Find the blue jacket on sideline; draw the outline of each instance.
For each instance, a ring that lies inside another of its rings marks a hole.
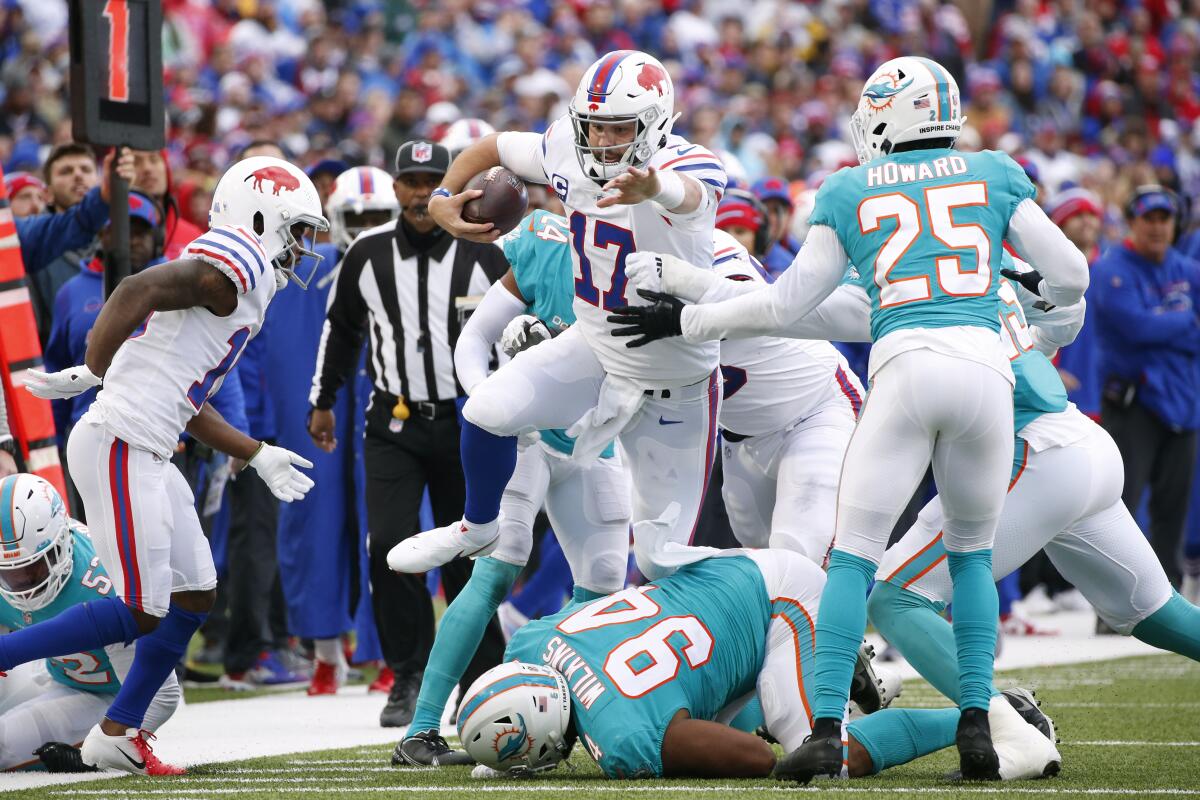
[[[1098,369],[1101,385],[1114,376],[1138,383],[1136,400],[1174,429],[1185,430],[1200,428],[1200,320],[1197,316],[1200,294],[1200,264],[1171,248],[1160,265],[1141,257],[1125,243],[1111,247],[1094,265],[1089,297],[1094,303],[1100,351]]]

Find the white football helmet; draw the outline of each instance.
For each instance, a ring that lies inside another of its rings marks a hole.
[[[465,693],[457,713],[459,737],[466,751],[479,763],[508,774],[528,774],[553,768],[568,756],[573,742],[567,735],[571,716],[571,701],[566,681],[559,673],[547,667],[519,662],[509,662],[490,669],[478,678]]]
[[[858,107],[848,123],[860,165],[891,153],[894,145],[924,139],[958,139],[965,119],[961,114],[961,99],[956,81],[946,69],[931,59],[920,57],[901,57],[887,61],[876,70],[865,84]]]
[[[678,115],[673,113],[674,86],[666,70],[658,60],[644,52],[623,50],[608,53],[591,65],[585,73],[570,103],[569,114],[574,128],[577,157],[584,172],[596,179],[608,180],[624,172],[629,166],[644,167],[655,153],[664,146]],[[589,126],[593,123],[637,122],[633,142],[593,148],[588,141]]]
[[[209,215],[210,228],[222,225],[243,226],[258,234],[274,269],[305,289],[322,256],[302,246],[304,229],[310,227],[320,231],[329,230],[329,224],[323,214],[318,193],[312,182],[301,169],[283,160],[266,156],[256,156],[235,163],[223,175],[215,188]],[[302,279],[293,271],[305,256],[313,258],[313,266],[306,279]]]
[[[483,138],[495,132],[494,127],[485,121],[477,118],[464,118],[456,121],[447,128],[439,142],[450,151],[452,158],[456,156],[463,150]]]
[[[400,206],[395,194],[392,177],[378,167],[363,166],[350,169],[340,174],[335,181],[335,186],[327,201],[331,238],[340,250],[346,250],[361,231],[396,219],[400,212]]]
[[[40,610],[54,601],[71,576],[73,569],[73,539],[65,507],[59,494],[49,482],[35,475],[21,473],[0,479],[0,596],[15,609],[28,612]]]

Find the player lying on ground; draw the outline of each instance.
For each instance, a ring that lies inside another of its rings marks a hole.
[[[492,554],[476,560],[468,583],[443,614],[422,679],[417,705],[405,738],[397,745],[391,761],[413,765],[471,763],[462,751],[452,751],[438,732],[442,712],[455,685],[460,681],[478,647],[488,623],[531,556],[534,518],[544,504],[575,580],[574,601],[584,602],[619,591],[624,585],[629,544],[629,476],[612,444],[591,465],[581,465],[570,458],[575,441],[561,430],[544,430],[519,450],[516,467],[501,499],[500,540]],[[499,242],[512,268],[491,287],[463,329],[455,351],[456,373],[468,396],[487,377],[493,344],[499,340],[510,357],[560,332],[575,322],[568,222],[562,217],[540,209],[529,216]]]
[[[1034,188],[1022,170],[1002,152],[956,153],[952,149],[963,126],[957,85],[942,66],[925,58],[897,58],[880,66],[865,86],[850,124],[861,164],[830,175],[817,194],[808,237],[793,266],[772,286],[729,302],[685,307],[678,328],[692,342],[775,333],[808,313],[835,290],[852,262],[864,271],[861,282],[871,301],[871,393],[847,450],[839,488],[835,544],[829,559],[829,586],[819,613],[813,738],[787,759],[786,771],[802,780],[841,769],[840,729],[855,653],[866,623],[866,595],[895,523],[930,464],[945,507],[944,539],[953,582],[954,622],[962,717],[956,742],[965,779],[991,780],[999,777],[987,720],[999,603],[991,573],[991,548],[1007,485],[1012,425],[1012,369],[998,338],[1000,299],[997,295],[1002,242],[1007,238],[1045,270],[1040,291],[1048,302],[1065,306],[1079,301],[1088,283],[1087,261],[1033,201]],[[655,311],[640,306],[615,313],[609,321],[634,321]],[[637,346],[658,339],[634,327],[620,335],[640,335]]]
[[[312,465],[288,450],[251,439],[230,426],[208,402],[261,325],[269,302],[290,279],[306,286],[293,270],[307,252],[301,243],[308,230],[328,228],[315,187],[301,170],[279,159],[257,156],[232,165],[215,188],[210,216],[211,230],[188,245],[179,259],[126,278],[103,308],[92,331],[85,364],[50,374],[31,371],[26,387],[40,398],[67,398],[103,383],[95,402],[72,431],[67,450],[70,471],[85,505],[96,549],[114,585],[111,595],[74,606],[53,618],[0,638],[0,671],[33,660],[141,640],[129,672],[103,721],[89,733],[82,746],[83,763],[144,774],[154,772],[141,726],[152,699],[174,669],[214,603],[217,575],[188,484],[170,459],[184,430],[213,448],[248,462],[281,501],[299,499],[314,484],[292,465]]]
[[[772,550],[748,551],[676,547],[670,551],[678,561],[712,555],[681,567],[668,577],[528,623],[515,634],[505,654],[511,662],[485,672],[467,692],[458,711],[459,734],[468,752],[482,764],[502,772],[544,770],[565,758],[577,737],[609,778],[680,776],[720,778],[780,776],[772,748],[758,736],[724,725],[751,696],[760,699],[767,730],[787,751],[799,747],[810,732],[815,611],[826,579],[820,568],[795,552]],[[959,716],[957,708],[938,709],[885,709],[849,723],[847,767],[850,777],[869,775],[952,745]],[[1004,778],[1037,777],[1057,771],[1060,758],[1053,743],[1018,713],[1006,697],[991,699],[989,716]],[[1050,723],[1022,692],[1014,700],[1052,735]]]
[[[646,537],[688,542],[694,530],[715,452],[720,390],[717,343],[663,342],[632,352],[609,335],[608,310],[638,300],[626,297],[625,259],[639,247],[667,251],[701,264],[711,262],[715,209],[726,182],[725,171],[713,153],[670,133],[675,116],[671,79],[657,59],[637,51],[617,51],[603,56],[586,71],[566,114],[541,135],[515,131],[487,137],[459,154],[429,203],[429,213],[454,236],[492,242],[498,235],[489,226],[462,222],[462,205],[474,195],[460,190],[476,172],[502,164],[527,181],[548,184],[562,201],[569,217],[576,324],[560,335],[503,366],[475,388],[464,407],[461,445],[467,495],[463,522],[408,538],[388,559],[394,568],[419,573],[461,554],[487,554],[498,539],[500,500],[515,466],[518,434],[577,425],[573,457],[588,462],[619,436],[633,481],[632,515],[635,525],[653,531]],[[663,516],[669,506],[678,509],[672,518]]]
[[[18,630],[51,618],[74,606],[111,595],[113,585],[95,552],[87,527],[68,517],[60,496],[50,483],[31,474],[16,474],[0,481],[0,628]],[[53,771],[84,770],[76,748],[63,746],[40,749],[49,742],[77,745],[104,714],[130,668],[134,655],[134,646],[113,645],[20,665],[0,678],[0,770],[15,770],[40,764]],[[173,673],[155,694],[142,727],[151,735],[173,714],[183,694]]]

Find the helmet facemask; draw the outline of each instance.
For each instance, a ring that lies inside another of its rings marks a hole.
[[[38,551],[23,558],[0,564],[0,596],[14,608],[20,611],[33,612],[46,607],[55,600],[69,579],[73,569],[73,539],[68,526],[63,525],[53,539]]]
[[[630,167],[643,168],[665,143],[667,135],[678,114],[664,126],[662,122],[663,112],[658,106],[651,106],[635,115],[594,115],[581,112],[572,107],[569,112],[575,135],[575,146],[578,163],[583,171],[597,180],[609,180],[623,173]],[[590,145],[589,132],[592,124],[607,125],[635,124],[635,136],[630,142],[600,146]],[[610,161],[603,158],[606,154],[618,152],[620,156],[615,160]]]
[[[276,271],[277,289],[282,289],[289,280],[303,289],[307,288],[323,256],[304,246],[305,235],[314,235],[318,231],[326,231],[329,227],[325,219],[306,214],[301,214],[288,220],[275,231],[283,243],[283,248],[272,260],[272,265]],[[311,258],[311,267],[302,279],[295,269],[303,262],[306,257]],[[313,234],[307,233],[310,227]]]

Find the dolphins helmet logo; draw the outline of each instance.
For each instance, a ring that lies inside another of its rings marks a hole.
[[[913,78],[909,77],[905,80],[903,74],[883,73],[878,81],[867,86],[863,92],[863,99],[871,110],[878,112],[891,107],[896,96],[912,84]]]
[[[495,736],[493,746],[498,755],[498,760],[501,764],[524,755],[532,750],[533,740],[528,734],[526,723],[522,715],[516,714],[517,723],[513,726],[502,729]]]

